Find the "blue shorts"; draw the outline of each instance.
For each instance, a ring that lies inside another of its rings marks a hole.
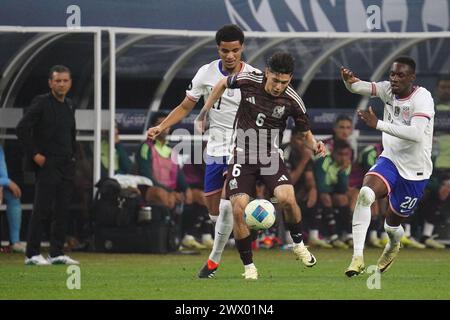
[[[401,177],[396,167],[392,161],[384,157],[379,157],[374,165],[366,175],[374,175],[380,178],[385,183],[388,190],[389,201],[391,209],[398,215],[403,217],[407,217],[411,215],[418,204],[424,193],[424,190],[428,182],[428,179],[417,181],[411,180],[407,180]]]
[[[205,160],[206,164],[205,174],[204,179],[204,188],[205,196],[211,195],[222,191],[223,186],[226,178],[227,168],[228,168],[227,161],[227,157],[217,157],[207,156]]]
[[[413,213],[423,195],[423,192],[428,182],[428,179],[416,181],[414,180],[407,180],[400,176],[396,167],[392,161],[387,158],[379,157],[375,164],[366,175],[374,175],[380,178],[385,183],[388,190],[389,200],[389,204],[392,210],[401,217],[408,217]]]

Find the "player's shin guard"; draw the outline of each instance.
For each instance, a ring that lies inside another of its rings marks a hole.
[[[252,242],[251,236],[250,235],[247,237],[242,239],[236,240],[236,247],[240,255],[240,257],[244,265],[249,265],[253,263],[253,259],[251,246]]]
[[[209,257],[209,259],[218,264],[220,262],[221,256],[233,229],[233,216],[231,203],[229,200],[221,199],[219,209],[219,215],[215,227],[215,235],[213,248]]]
[[[360,191],[355,208],[352,221],[352,229],[354,248],[354,256],[363,256],[363,252],[364,246],[367,230],[369,226],[371,218],[371,211],[370,207],[375,200],[375,194],[373,190],[367,186],[363,186]]]

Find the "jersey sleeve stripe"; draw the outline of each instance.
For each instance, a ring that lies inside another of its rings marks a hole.
[[[244,79],[253,79],[254,81],[261,82],[263,81],[263,77],[255,76],[250,74],[245,77],[241,77]]]
[[[198,99],[196,99],[188,94],[186,94],[186,97],[190,100],[194,102],[198,102]]]
[[[374,98],[377,94],[376,84],[373,82],[371,84],[371,96],[374,96]]]
[[[429,120],[431,120],[431,116],[427,114],[423,113],[413,113],[412,117],[413,115],[413,117],[418,116],[424,117],[428,119]]]
[[[242,74],[238,74],[237,79],[238,80],[250,80],[258,83],[262,83],[263,79],[263,77],[261,76],[256,76],[246,73]]]
[[[237,76],[239,78],[251,77],[259,79],[261,78],[262,80],[263,76],[263,75],[256,74],[249,72],[241,72],[243,73],[238,73]]]
[[[288,87],[286,91],[286,92],[291,98],[295,100],[305,114],[306,112],[306,108],[300,96],[290,87]]]

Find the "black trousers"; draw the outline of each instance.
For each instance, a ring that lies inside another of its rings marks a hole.
[[[29,225],[26,254],[27,258],[40,254],[40,245],[42,237],[43,229],[46,223],[50,223],[50,256],[55,257],[63,254],[68,216],[73,189],[73,185],[75,169],[75,162],[73,158],[61,158],[47,157],[46,161],[43,167],[36,170],[36,179],[34,203],[33,211]]]

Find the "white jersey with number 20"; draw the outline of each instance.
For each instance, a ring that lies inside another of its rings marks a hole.
[[[392,94],[391,85],[387,80],[382,82],[372,83],[372,96],[378,96],[385,103],[384,112],[384,121],[399,126],[409,126],[411,122],[412,117],[418,116],[427,118],[429,121],[425,129],[423,139],[419,142],[410,141],[393,136],[384,132],[382,134],[383,151],[381,156],[388,158],[394,163],[402,177],[408,180],[421,180],[428,179],[432,172],[432,163],[431,158],[434,118],[434,102],[429,91],[423,87],[415,86],[412,93],[408,97],[401,99]]]

